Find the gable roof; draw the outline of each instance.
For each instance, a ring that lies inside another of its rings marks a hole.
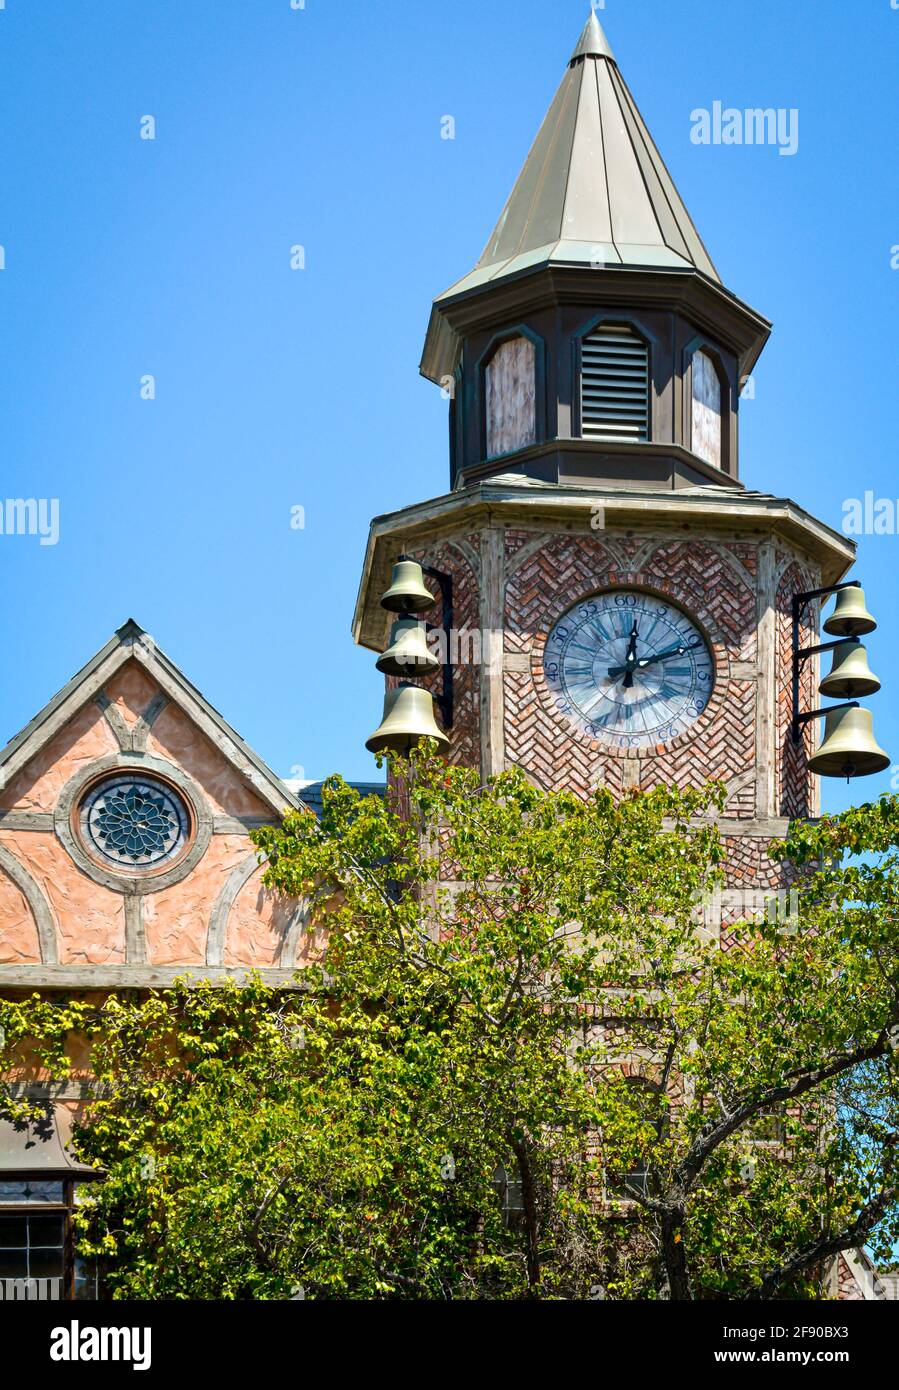
[[[435,303],[549,263],[672,270],[698,270],[720,285],[720,279],[616,63],[595,11],[590,17],[571,58],[563,80],[489,242],[474,270],[439,297]]]
[[[136,661],[172,702],[185,713],[264,802],[280,815],[286,807],[297,808],[300,804],[298,798],[252,749],[135,621],[130,618],[86,664],[0,752],[0,767],[7,782],[32,760],[41,750],[88,701],[94,698],[117,671],[129,661]]]

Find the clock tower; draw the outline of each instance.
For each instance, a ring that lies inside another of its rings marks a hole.
[[[749,490],[739,476],[739,398],[770,333],[770,323],[724,286],[634,102],[595,14],[590,17],[533,146],[479,263],[434,302],[420,369],[450,400],[450,489],[445,495],[373,520],[353,629],[356,642],[382,653],[390,640],[389,616],[379,603],[401,554],[450,579],[452,620],[448,646],[453,702],[442,707],[450,760],[480,765],[484,778],[516,763],[541,787],[587,794],[601,784],[618,796],[668,783],[689,788],[719,778],[728,788],[721,829],[728,846],[728,882],[733,890],[778,888],[781,871],[766,852],[792,819],[817,814],[817,788],[808,766],[813,734],[792,739],[793,596],[839,583],[855,558],[852,543],[788,499]],[[816,663],[808,660],[800,673],[803,709],[815,704]],[[815,645],[819,611],[813,602],[802,610],[800,642]],[[440,691],[440,672],[421,682]]]

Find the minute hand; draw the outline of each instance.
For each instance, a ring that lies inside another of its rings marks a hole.
[[[694,641],[689,644],[672,648],[652,656],[639,659],[636,663],[635,669],[639,670],[656,663],[675,656],[681,656],[701,645],[699,641]],[[608,672],[608,677],[614,678],[624,673],[626,667],[613,667]]]

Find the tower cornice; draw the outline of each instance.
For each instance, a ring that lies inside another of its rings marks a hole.
[[[595,517],[602,514],[604,529],[632,529],[654,534],[667,530],[693,535],[715,532],[762,540],[777,537],[807,555],[820,569],[823,584],[838,583],[855,561],[856,544],[809,513],[792,499],[754,492],[726,491],[714,486],[674,492],[647,492],[575,487],[522,480],[517,477],[495,478],[373,519],[371,525],[352,629],[355,643],[379,652],[383,648],[388,620],[379,603],[381,593],[388,587],[392,565],[405,549],[426,548],[429,543],[456,534],[468,534],[487,528],[570,531],[597,535]]]

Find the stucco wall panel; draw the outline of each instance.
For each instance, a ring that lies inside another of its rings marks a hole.
[[[221,753],[199,731],[185,713],[173,704],[168,704],[153,725],[147,742],[147,753],[171,761],[199,784],[216,813],[232,816],[267,816],[274,820],[270,808],[247,786]]]
[[[0,964],[36,963],[40,961],[40,948],[35,920],[29,906],[20,890],[0,867]]]
[[[60,964],[117,964],[125,961],[124,906],[122,896],[97,884],[80,871],[52,832],[20,832],[0,831],[0,839],[28,870],[44,893],[56,922]]]
[[[96,760],[118,751],[118,745],[109,724],[97,705],[90,701],[78,711],[59,732],[10,782],[0,795],[0,808],[45,812],[54,810],[63,787],[79,770]]]
[[[252,846],[246,837],[238,835],[219,835],[213,837],[208,850],[189,877],[167,889],[146,896],[144,900],[144,927],[148,959],[153,965],[204,965],[206,961],[207,932],[211,913],[232,870],[252,852]]]
[[[126,723],[130,726],[134,725],[159,691],[159,687],[136,661],[128,661],[111,679],[106,685],[105,692],[108,698],[116,704]]]
[[[232,906],[225,938],[224,964],[230,966],[279,966],[281,953],[294,913],[295,902],[280,897],[262,886],[261,879],[263,869],[261,865],[240,891]],[[304,933],[300,940],[297,959],[299,964],[302,953],[309,953],[311,933]]]

